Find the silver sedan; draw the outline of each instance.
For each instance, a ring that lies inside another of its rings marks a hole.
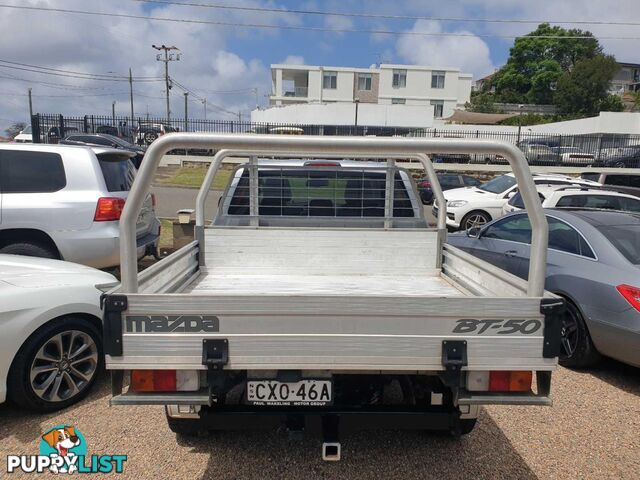
[[[549,245],[546,284],[546,289],[567,299],[567,311],[563,323],[561,364],[570,367],[584,367],[594,364],[602,354],[640,368],[640,214],[584,209],[546,209],[549,226]],[[482,227],[450,235],[447,242],[522,278],[527,278],[530,250],[531,229],[526,213],[517,213],[501,218]]]

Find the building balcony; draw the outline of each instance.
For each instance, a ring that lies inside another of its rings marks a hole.
[[[289,89],[283,92],[283,96],[285,97],[306,98],[308,95],[308,87],[297,87],[297,86],[292,89]]]

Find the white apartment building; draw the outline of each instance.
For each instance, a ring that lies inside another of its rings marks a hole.
[[[464,104],[470,100],[472,76],[454,68],[385,64],[368,68],[355,68],[276,64],[271,66],[272,82],[271,108],[254,112],[251,120],[271,122],[349,125],[354,123],[354,105],[358,103],[361,113],[357,123],[361,125],[425,127],[430,126],[451,115],[455,109],[464,108]],[[294,108],[281,108],[294,105]]]

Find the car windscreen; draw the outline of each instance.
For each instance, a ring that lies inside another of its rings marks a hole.
[[[515,177],[504,175],[495,178],[477,187],[482,190],[492,193],[502,193],[516,184],[516,180]]]
[[[508,204],[517,208],[523,209],[525,208],[523,199],[521,193],[518,191],[508,202]],[[538,192],[538,197],[542,203],[545,199],[544,195]]]
[[[98,160],[105,182],[107,188],[109,192],[118,192],[129,191],[134,180],[136,171],[134,166],[129,160],[129,158],[121,155],[103,154],[105,155],[98,155]]]
[[[30,134],[32,133],[31,126],[32,125],[28,125],[19,133],[26,134]]]
[[[633,224],[631,225],[599,226],[598,229],[623,256],[633,264],[640,265],[640,224]]]
[[[386,175],[384,171],[377,172],[364,169],[328,169],[275,168],[258,170],[258,212],[260,216],[327,217],[384,217]],[[228,215],[249,215],[249,171],[245,169],[233,193],[228,210]],[[409,195],[399,172],[395,172],[393,212],[394,217],[416,217]]]

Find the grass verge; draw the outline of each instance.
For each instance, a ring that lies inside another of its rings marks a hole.
[[[161,179],[159,183],[163,185],[190,187],[200,187],[203,181],[208,169],[207,167],[182,167],[169,177]],[[212,189],[222,189],[226,187],[232,172],[230,169],[222,169],[217,172],[212,185]]]

